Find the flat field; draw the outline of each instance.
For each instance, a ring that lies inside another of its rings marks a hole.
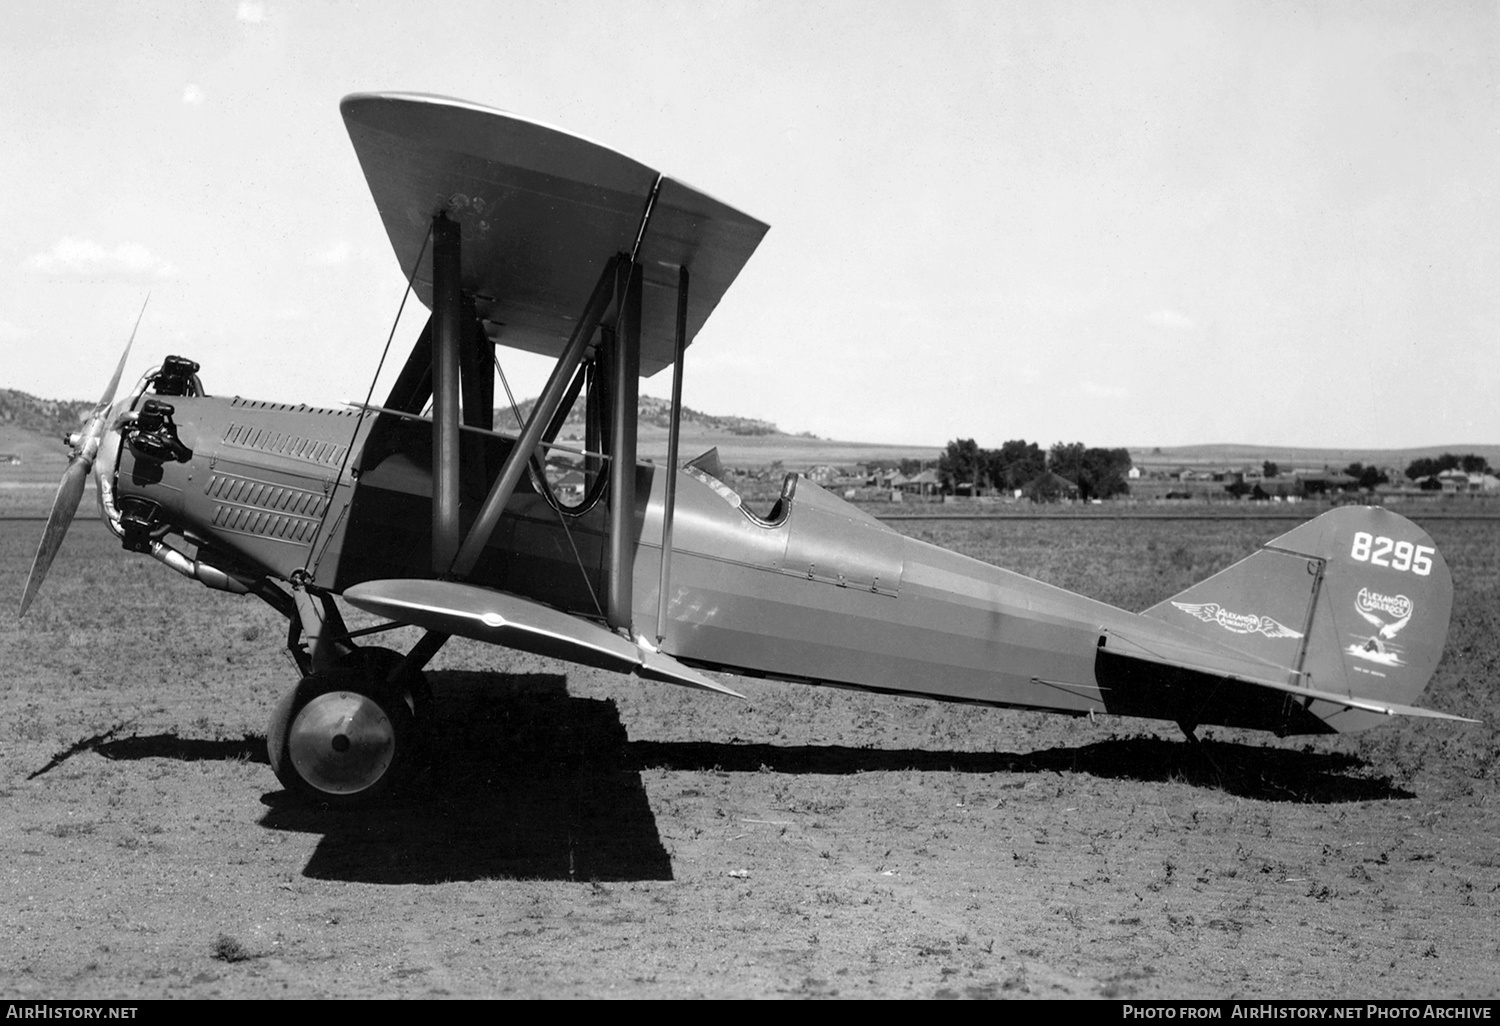
[[[1483,725],[1404,721],[1349,738],[1287,739],[1210,728],[1204,754],[1192,753],[1172,727],[1127,719],[1078,720],[735,679],[746,703],[456,642],[436,659],[438,749],[429,768],[385,809],[338,816],[290,803],[264,761],[267,712],[294,676],[278,618],[260,603],[210,592],[118,547],[95,522],[77,524],[28,620],[0,619],[0,993],[7,997],[1106,997],[1387,998],[1500,996],[1500,768],[1497,763],[1500,560],[1493,521],[1425,523],[1452,565],[1457,593],[1447,652],[1423,704],[1484,719]],[[1240,557],[1291,525],[1269,521],[1069,521],[910,522],[903,530],[1108,601],[1141,609]],[[0,523],[0,595],[18,597],[40,525]]]

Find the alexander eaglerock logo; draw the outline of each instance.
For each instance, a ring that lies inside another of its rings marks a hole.
[[[1409,620],[1413,611],[1413,605],[1410,599],[1403,595],[1391,596],[1372,591],[1367,588],[1361,588],[1356,601],[1357,609],[1369,619],[1371,614],[1382,612],[1399,621],[1403,627],[1405,621]],[[1384,626],[1383,622],[1378,617],[1371,622]]]
[[[1374,628],[1375,633],[1367,638],[1356,634],[1356,640],[1344,649],[1349,655],[1371,662],[1394,667],[1402,666],[1401,647],[1391,642],[1410,621],[1415,611],[1413,602],[1405,595],[1386,595],[1364,587],[1356,595],[1355,608],[1359,616]]]
[[[1303,633],[1290,629],[1267,615],[1232,613],[1216,603],[1185,603],[1173,601],[1175,607],[1206,622],[1215,623],[1229,631],[1240,634],[1259,633],[1271,638],[1301,638]]]

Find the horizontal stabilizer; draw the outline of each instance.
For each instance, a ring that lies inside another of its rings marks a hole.
[[[739,697],[741,695],[659,651],[635,644],[599,625],[524,598],[468,584],[436,580],[396,579],[364,582],[346,590],[343,597],[355,607],[398,622],[585,665]]]
[[[1261,675],[1247,664],[1240,673],[1226,671],[1223,660],[1193,660],[1176,651],[1170,657],[1144,650],[1112,633],[1099,649],[1095,672],[1105,693],[1105,707],[1111,712],[1150,716],[1194,723],[1257,727],[1283,733],[1323,732],[1322,717],[1304,720],[1304,714],[1318,703],[1385,716],[1400,715],[1465,722],[1479,721],[1448,713],[1384,700],[1305,687]],[[1261,723],[1247,723],[1247,719],[1267,719]]]

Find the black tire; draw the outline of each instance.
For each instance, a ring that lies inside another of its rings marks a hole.
[[[335,808],[368,805],[388,793],[404,776],[414,761],[417,744],[412,709],[408,696],[361,669],[343,669],[306,676],[275,706],[268,729],[267,746],[272,769],[285,788],[300,798]]]
[[[360,671],[377,683],[383,683],[403,660],[405,656],[394,650],[381,647],[359,647],[341,661],[341,667]],[[419,725],[425,721],[430,713],[433,697],[432,689],[424,673],[418,671],[400,683],[408,705]]]

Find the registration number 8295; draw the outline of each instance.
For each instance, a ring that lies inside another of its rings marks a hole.
[[[1358,532],[1354,535],[1350,556],[1352,560],[1401,571],[1408,571],[1420,576],[1429,575],[1432,569],[1432,557],[1435,553],[1435,547],[1426,545],[1416,545],[1407,541],[1396,540],[1383,536],[1375,536],[1366,532]]]

